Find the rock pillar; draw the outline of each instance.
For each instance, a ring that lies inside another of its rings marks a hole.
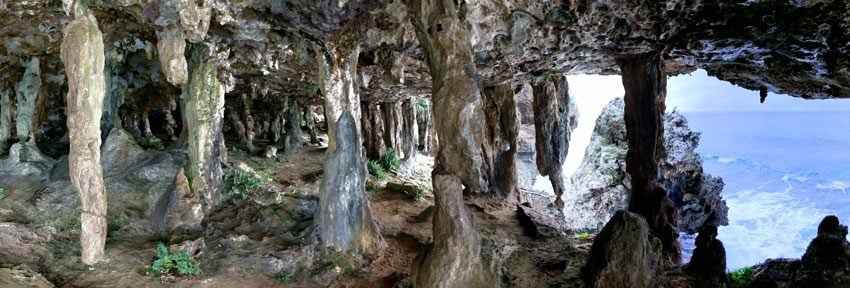
[[[383,131],[384,145],[386,146],[387,150],[392,149],[397,156],[401,154],[401,133],[402,127],[401,108],[398,102],[385,102],[380,104],[384,130]]]
[[[626,155],[626,169],[631,178],[631,193],[629,210],[646,218],[653,235],[661,239],[666,266],[677,265],[681,262],[681,247],[678,240],[677,225],[678,214],[674,205],[668,198],[666,192],[655,182],[658,175],[658,159],[664,157],[663,134],[663,121],[662,114],[665,110],[664,101],[666,94],[666,75],[661,57],[656,52],[638,55],[620,55],[615,59],[621,71],[625,94],[624,98],[625,108],[624,114],[628,147]]]
[[[335,33],[319,50],[323,51],[318,58],[320,83],[325,102],[325,109],[329,140],[325,165],[325,172],[320,189],[320,210],[318,224],[322,245],[329,249],[358,255],[363,254],[373,254],[383,249],[386,245],[372,216],[371,209],[365,191],[366,172],[360,133],[360,99],[356,86],[357,62],[360,49],[355,32],[344,30]]]
[[[383,122],[378,104],[371,102],[366,102],[361,105],[363,113],[363,120],[367,121],[363,123],[364,147],[367,158],[374,159],[378,159],[386,153],[386,147],[383,140],[384,131]]]
[[[40,76],[40,62],[38,58],[34,57],[27,63],[26,68],[21,80],[16,87],[16,101],[17,105],[16,116],[16,133],[19,141],[24,142],[31,141],[30,136],[33,136],[33,123],[35,115],[36,105],[36,99],[39,93],[42,83]]]
[[[493,159],[494,167],[491,184],[492,190],[509,202],[521,202],[519,195],[516,161],[519,129],[519,118],[513,89],[509,83],[484,89],[485,108],[488,128],[488,136],[494,149]]]
[[[81,199],[81,262],[91,265],[104,260],[104,251],[107,232],[107,199],[100,162],[100,148],[101,144],[100,125],[105,91],[103,35],[99,29],[97,20],[85,6],[77,3],[76,7],[67,7],[65,11],[75,18],[65,27],[61,47],[61,58],[65,66],[68,84],[67,105],[67,123],[70,143],[69,162],[69,174],[71,182]]]
[[[225,89],[218,79],[217,64],[208,57],[195,55],[194,60],[195,66],[189,77],[188,82],[183,89],[184,97],[186,102],[184,115],[188,130],[189,167],[186,175],[189,180],[192,192],[200,194],[204,211],[208,212],[220,203],[220,192],[223,174],[221,166],[221,159],[224,148],[224,143],[222,133]]]
[[[287,154],[293,152],[302,146],[301,115],[301,110],[296,100],[292,97],[288,97],[285,103],[283,112],[285,121],[284,124],[285,135],[284,140],[284,150]]]
[[[318,136],[318,133],[316,125],[317,119],[316,121],[317,115],[314,113],[311,105],[304,105],[303,110],[303,119],[304,125],[308,132],[310,139],[310,144],[317,145],[322,144]]]
[[[402,103],[402,128],[401,147],[404,155],[404,159],[408,160],[412,158],[417,149],[419,128],[418,127],[416,109],[416,98],[412,98],[405,99]]]
[[[245,116],[245,127],[246,147],[249,153],[253,153],[255,151],[253,143],[254,138],[255,134],[255,122],[252,113],[251,105],[252,99],[245,94],[242,95],[243,107],[243,112]]]
[[[10,97],[11,91],[6,89],[0,91],[0,155],[4,155],[6,152],[8,141],[11,136],[12,119],[11,114],[11,105],[12,105]]]
[[[417,257],[411,272],[413,285],[420,288],[429,287],[491,287],[480,260],[480,239],[473,220],[464,204],[461,187],[466,186],[466,192],[483,192],[489,189],[491,149],[486,138],[486,127],[481,92],[466,23],[461,19],[459,3],[451,1],[405,0],[406,5],[419,41],[424,51],[432,78],[432,97],[434,121],[439,143],[433,174],[435,200],[433,226],[433,245]]]
[[[568,82],[564,75],[546,76],[532,84],[533,92],[533,104],[535,132],[536,160],[537,167],[541,175],[548,176],[553,187],[556,198],[555,205],[561,212],[564,205],[562,197],[565,189],[563,181],[562,168],[568,152],[570,135],[570,128]]]

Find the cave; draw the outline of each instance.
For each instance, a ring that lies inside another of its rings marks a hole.
[[[802,1],[636,2],[632,1],[260,0],[0,0],[1,43],[0,112],[0,286],[17,287],[496,287],[830,287],[850,284],[850,243],[846,241],[849,204],[836,194],[847,192],[845,114],[850,107],[850,4],[845,0]]]

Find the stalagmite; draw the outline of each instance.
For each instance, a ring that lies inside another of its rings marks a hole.
[[[274,143],[278,142],[280,140],[282,128],[283,125],[281,124],[282,120],[282,117],[277,113],[275,113],[275,116],[271,124],[270,130],[270,140]]]
[[[366,156],[371,159],[378,159],[386,153],[386,147],[383,140],[384,130],[380,107],[374,102],[366,102],[362,104],[363,110],[363,119],[367,122],[363,124],[364,145]]]
[[[5,90],[0,91],[0,155],[4,155],[6,152],[8,141],[11,136],[12,119],[11,114],[11,101],[10,97],[11,91],[7,89],[3,89]]]
[[[253,143],[254,138],[255,134],[255,123],[254,119],[252,115],[251,102],[251,98],[246,94],[242,94],[243,110],[245,117],[245,141],[246,147],[249,153],[253,153],[255,151]]]
[[[16,113],[16,134],[19,141],[24,142],[31,141],[30,137],[33,131],[33,123],[35,115],[36,99],[42,84],[40,69],[40,62],[37,57],[33,57],[27,65],[21,80],[16,87],[16,102],[17,106]]]
[[[166,133],[170,140],[173,141],[177,141],[177,136],[175,131],[177,126],[177,124],[176,120],[173,115],[171,107],[166,109],[163,109],[163,113],[165,114],[165,127]]]
[[[383,122],[384,134],[383,132],[384,143],[388,151],[393,148],[393,152],[398,156],[401,151],[401,132],[402,128],[401,117],[401,108],[398,102],[385,102],[380,104],[381,112]]]
[[[402,126],[402,149],[405,159],[412,159],[415,152],[418,140],[418,134],[419,130],[417,125],[416,104],[416,98],[408,98],[403,101],[402,106],[403,125]]]
[[[316,116],[313,111],[312,106],[306,104],[303,108],[303,118],[304,124],[307,129],[310,139],[310,144],[319,145],[321,141],[318,137],[318,132],[316,126]]]
[[[521,202],[518,185],[518,180],[516,162],[519,131],[519,119],[513,90],[510,84],[484,88],[485,106],[488,126],[490,130],[488,134],[494,149],[493,161],[494,167],[491,185],[493,190],[501,197],[509,202]]]
[[[625,119],[628,148],[626,158],[626,169],[631,178],[631,193],[629,210],[643,216],[647,221],[653,235],[661,240],[666,266],[678,265],[681,260],[681,251],[677,230],[677,218],[678,214],[674,205],[668,198],[666,192],[656,184],[658,161],[664,155],[662,114],[665,108],[664,101],[666,94],[666,75],[661,57],[656,52],[638,55],[621,55],[615,58],[621,71],[623,85],[625,89]]]
[[[481,92],[466,24],[462,19],[456,1],[407,0],[405,2],[419,41],[425,53],[432,78],[432,103],[439,143],[434,170],[432,174],[435,199],[433,226],[433,245],[417,257],[411,272],[413,286],[421,288],[428,287],[493,287],[480,259],[480,240],[473,219],[465,207],[462,194],[463,187],[470,192],[481,192],[489,189],[490,148],[485,138],[486,130]]]
[[[239,118],[238,112],[231,110],[228,114],[228,119],[233,130],[236,135],[238,141],[243,143],[247,141],[246,130],[245,126]]]
[[[149,112],[146,111],[142,113],[142,117],[144,130],[144,136],[147,137],[153,137],[153,135],[151,129],[150,121],[149,116]]]
[[[65,27],[61,47],[61,59],[65,66],[68,86],[67,103],[67,122],[70,143],[69,162],[69,174],[71,182],[81,199],[81,262],[91,265],[103,260],[107,229],[106,215],[107,211],[107,199],[100,162],[100,123],[105,92],[103,35],[99,29],[97,21],[85,5],[77,4],[73,7],[66,7],[66,12],[75,18]]]
[[[386,245],[376,223],[372,217],[372,211],[365,193],[366,172],[360,132],[360,99],[356,86],[357,62],[360,49],[355,32],[343,30],[337,32],[321,47],[315,47],[322,52],[318,57],[320,83],[325,102],[325,112],[328,129],[328,145],[324,176],[321,183],[320,210],[318,223],[322,245],[329,249],[356,254],[373,254],[383,249]]]
[[[284,120],[285,118],[284,127],[285,132],[284,145],[284,150],[287,154],[293,152],[302,146],[302,138],[300,110],[297,102],[293,97],[289,97],[284,105]]]
[[[534,121],[535,126],[536,164],[541,175],[548,176],[553,187],[556,198],[554,203],[560,212],[564,206],[562,197],[565,188],[563,182],[562,167],[567,155],[570,135],[568,82],[564,75],[551,76],[547,75],[532,85],[533,89],[533,99]]]
[[[193,193],[199,193],[205,212],[209,211],[220,203],[220,192],[223,174],[221,166],[221,158],[224,151],[222,132],[225,90],[217,78],[217,65],[214,61],[200,55],[196,55],[194,60],[195,66],[184,89],[185,104],[186,110],[184,114],[188,130],[189,169],[187,175]],[[200,54],[197,50],[196,54]]]
[[[418,150],[426,153],[431,151],[431,133],[433,126],[431,119],[431,115],[430,102],[424,99],[421,99],[427,103],[423,112],[425,113],[417,113],[416,117],[417,119],[417,126],[419,130],[418,135],[420,136],[417,140]]]

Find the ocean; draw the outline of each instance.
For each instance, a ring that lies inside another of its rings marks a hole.
[[[698,150],[703,159],[705,172],[722,177],[726,185],[722,194],[729,208],[729,226],[719,227],[719,238],[724,244],[727,255],[727,269],[732,270],[760,263],[768,258],[800,258],[815,235],[818,223],[826,215],[837,215],[844,225],[850,222],[850,132],[850,112],[683,112],[691,129],[702,133]],[[686,243],[686,250],[692,249],[692,244]]]

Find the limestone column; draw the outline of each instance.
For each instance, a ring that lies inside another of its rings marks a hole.
[[[81,262],[91,265],[104,260],[104,251],[107,232],[107,199],[100,162],[100,123],[105,92],[104,61],[104,49],[103,38],[96,19],[85,6],[78,4],[74,7],[66,7],[66,12],[74,18],[64,29],[60,55],[65,66],[68,84],[67,105],[67,123],[70,143],[69,162],[69,174],[71,182],[81,199]]]
[[[149,113],[148,111],[144,111],[143,113],[142,111],[142,117],[144,130],[144,134],[142,134],[146,137],[153,137],[150,124]]]
[[[485,123],[481,91],[466,24],[456,1],[420,0],[406,0],[405,2],[419,41],[424,51],[432,78],[432,101],[435,127],[439,142],[434,169],[432,173],[435,201],[433,223],[433,245],[420,255],[414,263],[411,274],[413,286],[420,288],[431,287],[496,287],[483,268],[480,256],[480,239],[472,217],[466,208],[463,199],[463,186],[471,193],[488,191],[491,149],[486,138],[487,129]]]
[[[35,115],[36,99],[39,93],[42,83],[40,76],[40,62],[37,57],[33,57],[27,64],[21,80],[16,87],[16,102],[17,106],[16,115],[16,135],[20,142],[28,142],[35,139],[30,139],[33,133],[33,123]]]
[[[383,122],[380,109],[378,104],[370,101],[362,104],[363,110],[363,119],[367,122],[363,124],[364,138],[364,145],[366,152],[366,156],[371,159],[380,159],[386,152],[386,148],[383,137],[384,133]]]
[[[416,104],[416,99],[412,97],[405,99],[402,103],[402,116],[403,120],[402,131],[402,151],[404,155],[404,159],[407,160],[411,159],[415,153],[418,142],[418,133],[419,131],[417,123]]]
[[[519,130],[519,118],[513,91],[511,83],[484,88],[485,106],[488,126],[490,130],[488,134],[491,138],[490,140],[494,148],[493,165],[491,188],[498,195],[510,203],[521,202],[519,190],[516,163],[517,145]]]
[[[361,143],[360,126],[360,99],[357,89],[357,62],[360,49],[356,32],[343,29],[334,33],[322,47],[315,46],[317,50],[323,51],[318,54],[320,86],[325,100],[325,111],[329,140],[324,175],[320,190],[320,212],[318,218],[319,233],[322,246],[336,251],[357,254],[373,254],[383,249],[386,245],[372,216],[371,208],[365,193],[366,166]]]
[[[218,80],[217,65],[210,57],[195,55],[193,61],[195,65],[183,90],[186,110],[184,114],[188,135],[189,168],[187,174],[192,192],[200,194],[204,209],[207,213],[220,203],[220,192],[223,174],[221,164],[224,147],[222,133],[225,89]],[[195,54],[203,54],[196,51]]]
[[[308,132],[310,139],[310,144],[316,145],[320,145],[320,139],[318,138],[318,134],[316,124],[316,116],[313,110],[311,105],[304,105],[303,110],[303,120]]]
[[[432,125],[430,117],[430,102],[423,99],[421,100],[426,102],[427,107],[424,111],[424,113],[417,113],[417,126],[419,130],[418,135],[420,136],[417,140],[418,150],[422,152],[430,152],[430,137]]]
[[[541,175],[548,176],[553,188],[556,197],[555,204],[559,211],[563,210],[564,204],[562,197],[565,189],[563,181],[562,168],[567,155],[570,135],[569,112],[569,91],[566,77],[562,75],[546,76],[536,81],[532,86],[533,90],[533,103],[535,131],[536,163]]]
[[[626,154],[626,169],[631,177],[631,193],[629,210],[642,216],[647,220],[653,235],[661,240],[667,267],[680,264],[681,258],[681,245],[678,240],[676,208],[668,198],[666,192],[656,183],[658,163],[658,159],[664,157],[662,113],[665,109],[664,100],[666,96],[666,74],[661,57],[656,52],[637,55],[620,55],[615,59],[621,71],[624,91],[626,135],[629,149]]]
[[[4,155],[6,152],[8,141],[11,136],[12,119],[11,114],[11,105],[12,105],[10,97],[11,91],[7,89],[3,89],[5,90],[0,91],[0,155]]]
[[[246,142],[245,142],[247,150],[251,153],[255,151],[253,143],[255,131],[255,122],[252,115],[251,102],[251,98],[246,94],[242,94],[243,108],[243,112],[245,116],[245,132]]]
[[[283,112],[285,121],[284,124],[285,133],[284,144],[284,150],[287,154],[295,151],[302,146],[301,116],[301,110],[296,100],[292,97],[288,97],[285,103]]]
[[[401,128],[401,116],[399,103],[395,102],[385,102],[380,104],[384,130],[383,131],[384,144],[387,150],[392,149],[396,155],[400,154],[401,140],[400,142]]]

